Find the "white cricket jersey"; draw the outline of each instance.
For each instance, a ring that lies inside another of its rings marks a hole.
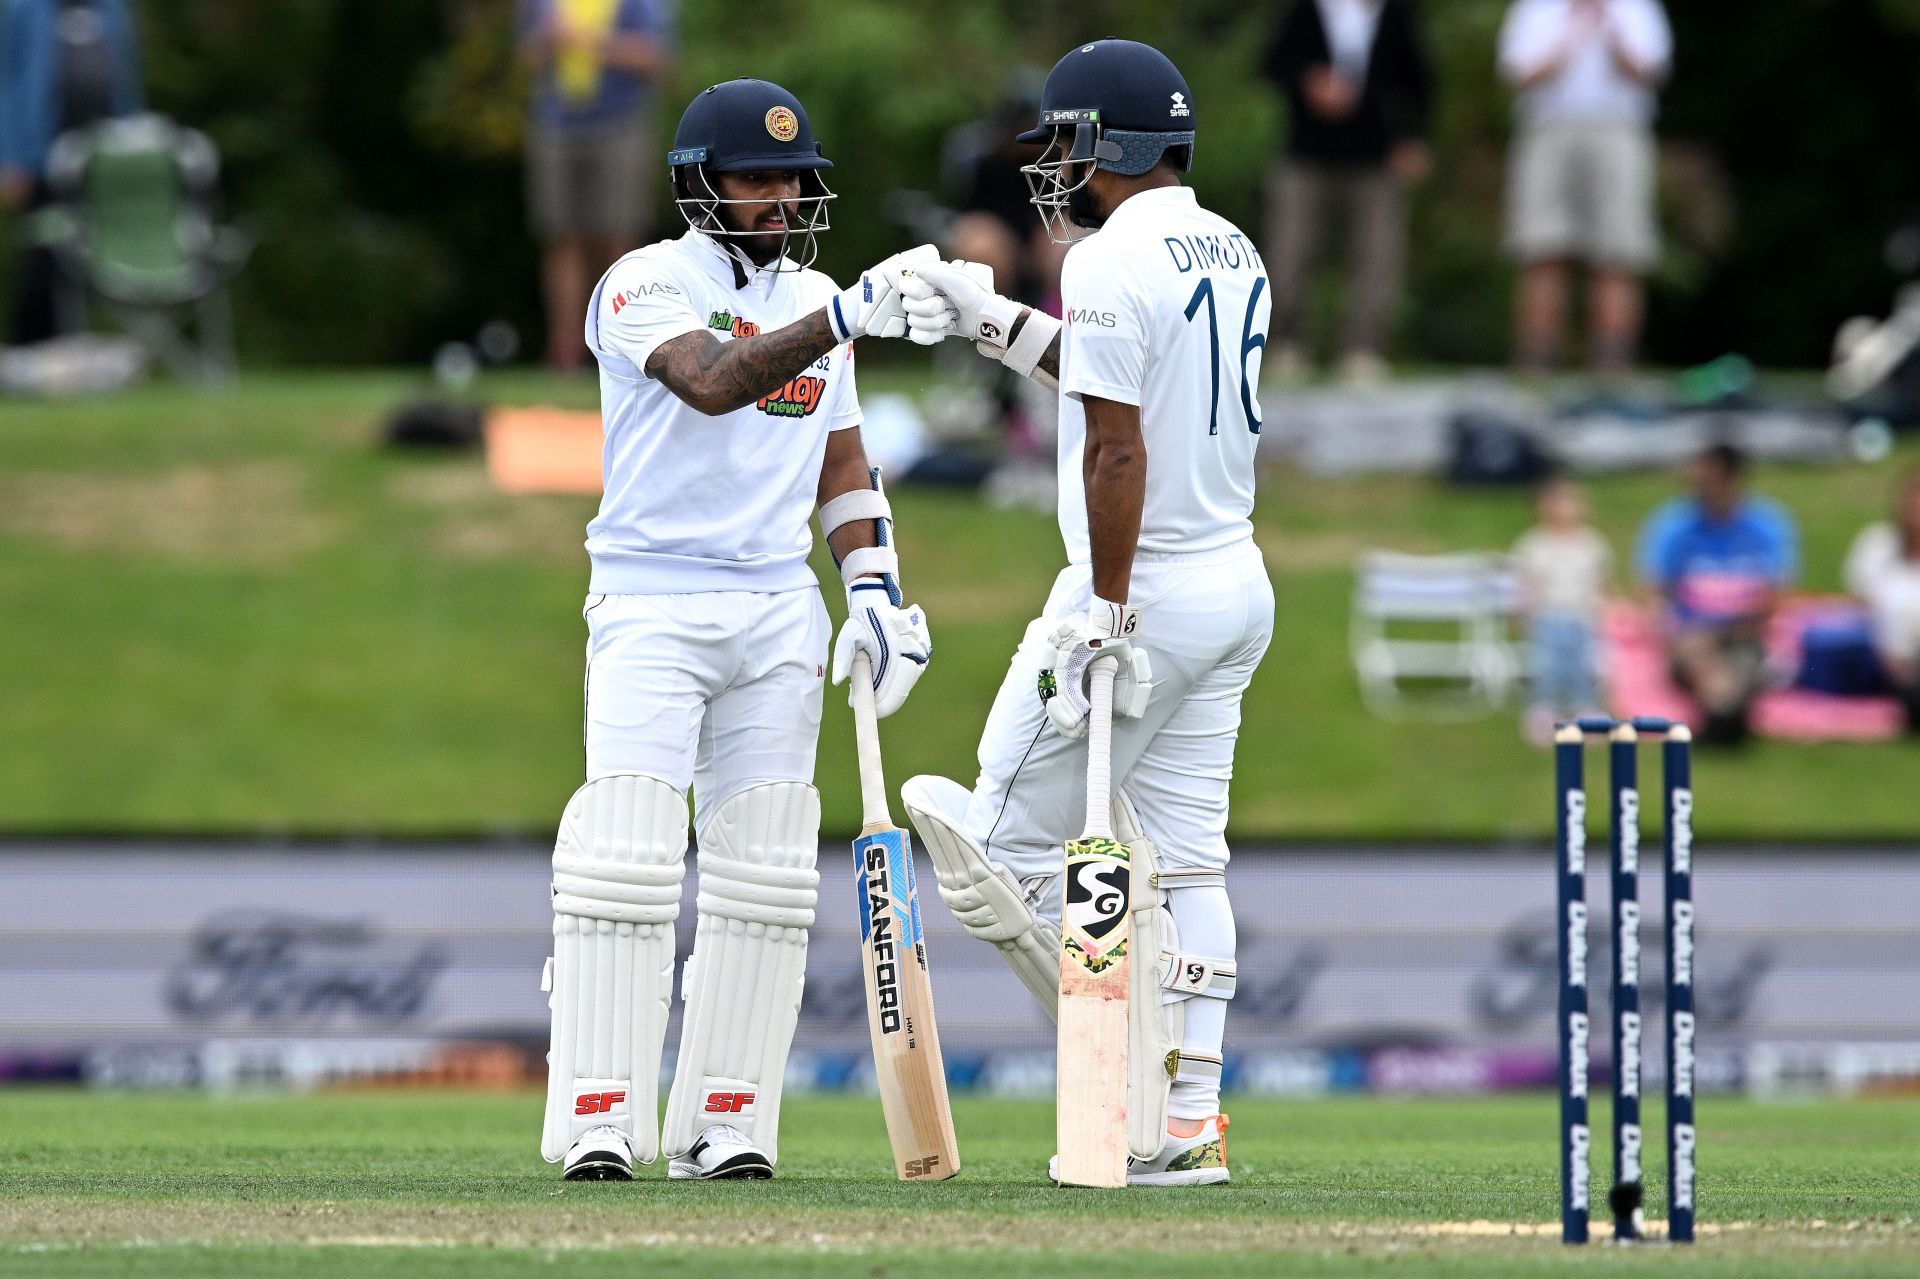
[[[811,522],[828,432],[860,424],[850,343],[838,346],[758,403],[716,417],[701,413],[642,371],[653,350],[677,336],[704,329],[724,342],[781,328],[825,305],[839,291],[827,276],[814,270],[757,271],[740,287],[733,258],[710,236],[691,230],[681,237],[647,246],[622,257],[598,283],[588,311],[584,336],[600,365],[605,492],[585,542],[592,561],[591,593],[670,594],[710,591],[782,592],[816,587],[807,559],[812,546]]]
[[[1250,536],[1255,483],[1254,459],[1259,427],[1258,377],[1272,301],[1261,257],[1251,241],[1228,221],[1200,207],[1191,189],[1170,186],[1142,192],[1125,200],[1097,233],[1077,243],[1065,257],[1062,279],[1063,312],[1059,453],[1059,520],[1070,564],[1091,561],[1082,470],[1085,420],[1081,397],[1091,396],[1139,406],[1147,458],[1146,491],[1138,548],[1160,553],[1212,551]]]

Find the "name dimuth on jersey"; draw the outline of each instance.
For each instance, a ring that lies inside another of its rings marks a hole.
[[[1264,267],[1259,252],[1241,232],[1193,234],[1163,237],[1163,242],[1172,258],[1175,268],[1181,273],[1220,269],[1262,271]]]

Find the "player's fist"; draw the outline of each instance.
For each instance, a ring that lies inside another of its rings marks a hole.
[[[1064,621],[1054,630],[1049,641],[1055,650],[1051,668],[1041,673],[1040,695],[1049,720],[1062,735],[1074,740],[1085,734],[1091,707],[1088,692],[1088,672],[1095,658],[1117,657],[1113,703],[1115,717],[1137,718],[1143,715],[1153,687],[1149,655],[1129,642],[1138,633],[1139,609],[1095,598],[1089,614]]]
[[[885,583],[876,578],[860,578],[848,587],[848,614],[834,645],[832,680],[836,685],[850,678],[855,652],[868,654],[877,717],[883,718],[898,710],[924,670],[932,648],[924,612],[916,606],[894,605]]]
[[[911,340],[929,346],[955,333],[976,343],[982,354],[998,359],[1004,354],[1009,334],[1024,308],[1019,304],[994,292],[991,266],[957,259],[948,263],[914,264],[910,274],[901,273],[897,285],[905,312]]]
[[[938,251],[930,243],[891,256],[863,273],[853,285],[832,299],[826,309],[829,323],[837,339],[843,341],[865,336],[889,338],[907,336],[908,325],[897,283],[902,271],[924,264],[939,265]]]

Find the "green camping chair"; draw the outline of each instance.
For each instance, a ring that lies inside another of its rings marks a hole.
[[[60,300],[62,326],[69,332],[85,331],[89,302],[97,298],[115,314],[124,328],[179,377],[212,381],[230,376],[235,368],[228,286],[253,250],[251,236],[216,224],[218,159],[207,137],[154,114],[107,121],[60,136],[50,157],[49,185],[54,200],[41,216],[39,239],[53,247],[64,269]]]

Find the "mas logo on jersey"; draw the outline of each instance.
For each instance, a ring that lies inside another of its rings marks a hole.
[[[760,335],[761,329],[757,323],[734,316],[729,310],[711,312],[709,319],[709,328],[729,333],[737,339]]]
[[[779,390],[759,400],[756,406],[763,412],[773,416],[792,417],[805,417],[815,412],[823,400],[827,384],[826,379],[810,375],[802,375],[791,380]]]
[[[659,282],[650,282],[641,284],[617,293],[612,297],[611,306],[614,315],[619,315],[625,307],[650,296],[671,295],[677,296],[680,291],[674,286]]]
[[[798,120],[792,110],[780,104],[770,109],[765,116],[766,129],[772,137],[781,142],[791,142],[798,136]]]

